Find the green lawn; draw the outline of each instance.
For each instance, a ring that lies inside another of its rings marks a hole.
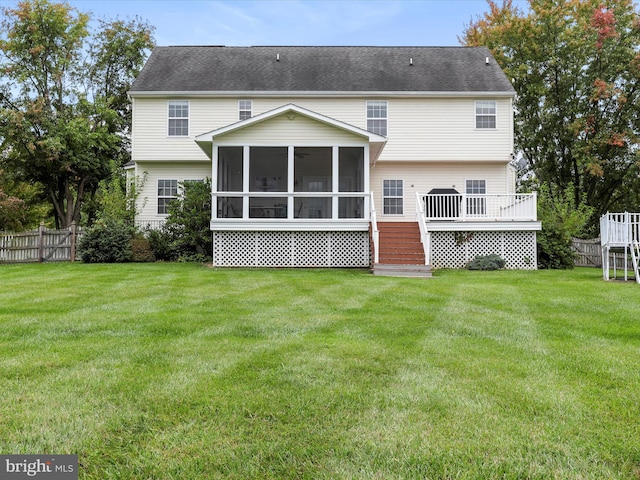
[[[59,264],[0,266],[0,454],[78,453],[81,479],[291,479],[512,478],[603,479],[640,477],[640,284],[601,281],[601,270],[518,272],[437,271],[431,280],[375,277],[362,270],[217,270],[195,265],[158,263],[118,265]]]

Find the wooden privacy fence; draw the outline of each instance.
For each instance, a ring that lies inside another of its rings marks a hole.
[[[583,239],[573,238],[573,249],[576,255],[574,264],[577,266],[598,267],[602,267],[602,254],[600,238],[590,239]]]
[[[582,267],[591,267],[602,268],[602,248],[600,238],[590,239],[581,239],[573,238],[573,249],[576,255],[574,265]],[[609,254],[609,265],[618,270],[623,270],[625,267],[625,258],[624,251],[611,251]]]
[[[55,261],[75,261],[77,243],[82,234],[81,229],[73,224],[65,230],[49,230],[43,224],[36,230],[24,232],[0,232],[0,263],[50,262]]]

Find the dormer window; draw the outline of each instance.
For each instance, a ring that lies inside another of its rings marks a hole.
[[[239,100],[238,104],[239,108],[239,119],[240,121],[248,119],[252,117],[252,100]]]
[[[475,121],[476,129],[496,129],[496,113],[497,109],[495,100],[479,100],[475,102]]]
[[[388,119],[387,100],[371,100],[367,102],[367,130],[373,133],[383,136],[387,136],[387,125]]]
[[[178,136],[185,137],[189,135],[189,102],[185,100],[176,101],[174,100],[168,102],[168,136]]]

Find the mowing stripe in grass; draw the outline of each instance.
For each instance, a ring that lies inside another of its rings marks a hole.
[[[4,389],[0,402],[0,451],[12,453],[79,453],[82,478],[304,478],[323,479],[346,478],[636,478],[640,469],[639,392],[640,350],[640,289],[635,285],[601,281],[597,270],[565,272],[474,272],[440,271],[432,281],[375,277],[359,270],[219,270],[180,264],[120,265],[75,265],[0,266],[0,378]]]

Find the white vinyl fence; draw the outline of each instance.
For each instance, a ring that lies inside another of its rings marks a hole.
[[[0,263],[52,262],[57,261],[75,261],[76,253],[76,245],[82,234],[82,229],[72,224],[69,228],[61,230],[49,230],[43,224],[36,230],[24,232],[0,232]]]

